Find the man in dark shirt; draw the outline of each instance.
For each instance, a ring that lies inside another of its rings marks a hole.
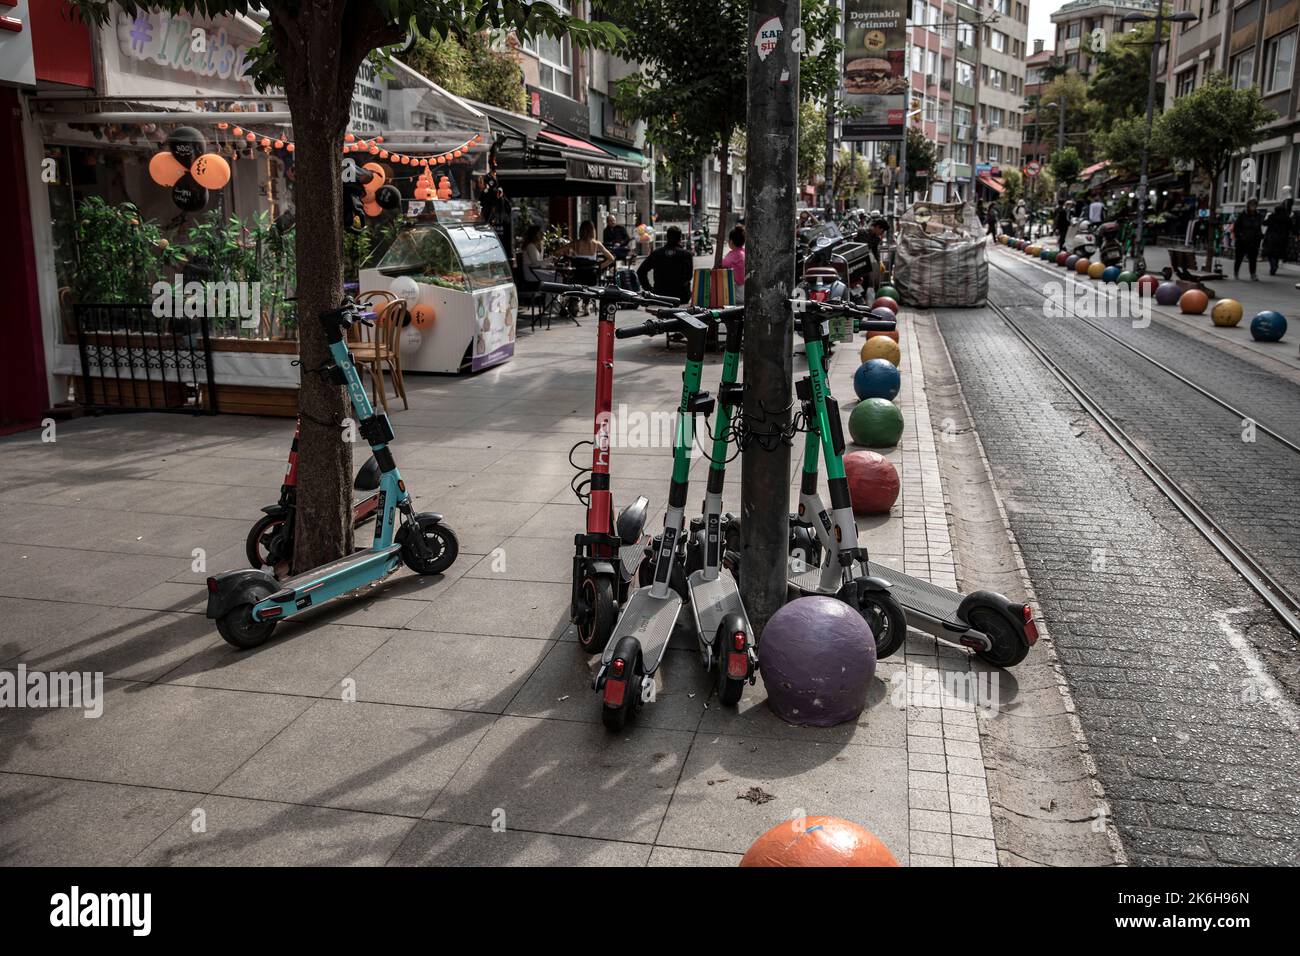
[[[667,229],[665,237],[666,245],[652,252],[638,267],[637,274],[642,286],[655,294],[674,297],[681,303],[690,300],[694,267],[692,254],[682,246],[683,235],[680,228],[673,226]]]
[[[616,217],[612,214],[607,216],[606,225],[602,234],[602,243],[615,259],[620,261],[627,259],[629,251],[630,241],[629,235],[625,227],[617,222]]]

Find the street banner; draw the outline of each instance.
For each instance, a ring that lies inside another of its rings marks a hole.
[[[909,89],[907,54],[907,0],[845,0],[845,39],[843,82],[843,105],[856,113],[842,119],[843,141],[857,141],[901,139],[905,136],[905,115]]]

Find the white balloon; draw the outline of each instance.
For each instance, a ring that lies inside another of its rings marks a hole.
[[[414,305],[418,299],[420,290],[419,284],[412,278],[408,276],[402,276],[395,279],[390,286],[390,291],[395,295],[404,300],[410,305]]]
[[[403,353],[416,351],[420,348],[423,342],[423,336],[420,330],[413,325],[407,327],[402,330],[400,338],[400,348]]]

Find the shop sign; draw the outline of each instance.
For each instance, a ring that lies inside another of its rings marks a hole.
[[[585,137],[590,134],[590,118],[586,104],[531,86],[526,86],[529,99],[529,111],[531,115],[570,133]]]
[[[356,76],[350,108],[350,118],[349,129],[355,133],[377,133],[389,128],[389,112],[387,104],[387,89],[386,82],[369,63],[363,63]]]
[[[636,137],[634,125],[610,103],[602,103],[602,134],[605,139],[630,145],[634,145]]]
[[[606,182],[616,184],[638,184],[642,182],[642,171],[639,167],[618,165],[595,160],[569,158],[567,166],[567,177],[572,180]]]
[[[226,23],[199,20],[163,12],[141,12],[134,15],[119,10],[116,20],[116,37],[121,66],[125,69],[132,63],[148,64],[158,69],[165,78],[196,85],[208,85],[215,81],[223,81],[243,92],[253,90],[248,53],[251,45],[228,31]]]

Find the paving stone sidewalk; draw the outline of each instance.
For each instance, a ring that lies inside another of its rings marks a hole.
[[[902,654],[879,665],[868,707],[856,723],[827,729],[792,728],[770,714],[760,680],[734,712],[713,702],[689,634],[677,633],[662,670],[658,698],[619,736],[602,729],[588,661],[566,620],[572,536],[584,520],[569,488],[568,448],[591,434],[593,323],[522,334],[512,363],[468,378],[408,376],[411,409],[394,411],[395,456],[421,507],[441,510],[462,537],[462,556],[445,576],[425,580],[408,573],[280,628],[274,642],[249,653],[228,648],[202,614],[205,573],[243,565],[243,539],[260,506],[275,500],[293,427],[285,420],[124,415],[61,423],[53,444],[29,433],[0,441],[0,670],[97,671],[105,677],[104,713],[96,720],[69,709],[0,709],[0,862],[50,864],[731,865],[767,827],[804,814],[836,814],[869,825],[905,865],[994,865],[997,859],[974,703],[932,693],[941,674],[969,672],[966,653],[912,634]],[[919,353],[906,312],[902,320],[904,440],[889,455],[902,474],[903,492],[889,519],[860,520],[873,558],[952,587],[955,568]],[[617,347],[615,409],[638,414],[672,410],[680,385],[681,351],[634,339]],[[613,471],[617,504],[644,492],[662,514],[671,451],[660,447],[615,449]],[[844,345],[833,358],[832,383],[847,417],[858,348]],[[697,455],[691,501],[700,501],[707,462]],[[731,469],[727,505],[738,508],[739,470]],[[716,381],[721,365],[712,357],[705,383]]]

